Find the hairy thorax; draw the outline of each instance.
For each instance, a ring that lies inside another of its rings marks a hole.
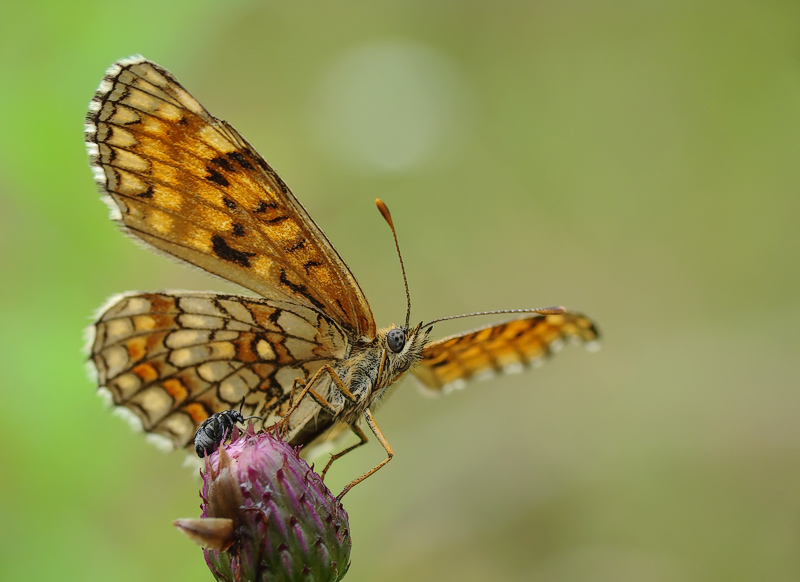
[[[355,398],[354,402],[350,401],[332,381],[329,385],[329,401],[339,412],[337,420],[350,424],[356,422],[368,407],[374,412],[383,398],[387,395],[391,386],[396,382],[420,359],[422,350],[427,340],[427,333],[418,327],[408,332],[407,340],[401,352],[394,352],[387,347],[387,335],[394,327],[378,331],[376,338],[371,342],[362,346],[356,346],[348,359],[335,366],[334,370]]]

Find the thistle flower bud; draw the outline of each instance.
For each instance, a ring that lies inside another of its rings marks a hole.
[[[254,434],[251,426],[241,435],[234,434],[233,442],[206,457],[200,519],[184,519],[174,522],[179,529],[204,548],[206,562],[218,581],[288,582],[301,581],[339,581],[347,571],[351,546],[348,516],[341,504],[304,460],[300,459],[295,449],[269,433]]]

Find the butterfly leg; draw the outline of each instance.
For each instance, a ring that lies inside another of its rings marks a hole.
[[[348,484],[336,498],[340,501],[344,495],[354,486],[369,477],[390,461],[393,456],[393,450],[375,422],[369,409],[364,410],[364,417],[371,430],[384,448],[387,454],[387,458],[361,476],[355,479]],[[359,431],[364,441],[355,446],[362,444],[367,441],[362,431]],[[344,453],[356,447],[352,447],[337,455],[340,456]]]
[[[297,404],[293,408],[297,406],[305,395],[308,394],[312,396],[314,400],[334,416],[338,413],[324,398],[313,390],[311,386],[316,377],[324,371],[327,372],[341,394],[352,403],[356,403],[357,399],[353,393],[349,390],[332,367],[325,365],[309,381]],[[361,428],[356,425],[351,425],[350,428],[359,438],[359,442],[331,456],[329,460],[320,475],[323,481],[329,468],[333,462],[358,447],[369,442]],[[373,428],[374,422],[373,420],[371,426],[373,433],[377,428],[376,424]],[[387,449],[391,457],[391,448]],[[382,444],[386,441],[383,438]],[[356,483],[351,483],[350,487]],[[388,444],[383,445],[386,448]]]
[[[360,446],[367,443],[368,439],[361,428],[356,425],[351,425],[350,428],[359,438],[359,442],[352,445],[337,453],[332,455],[328,462],[320,474],[323,480],[323,481],[328,470],[334,461],[338,459]]]

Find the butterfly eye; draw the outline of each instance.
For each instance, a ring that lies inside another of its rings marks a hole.
[[[406,339],[406,334],[404,330],[399,328],[391,329],[387,334],[387,344],[390,350],[395,353],[399,353],[405,345]]]

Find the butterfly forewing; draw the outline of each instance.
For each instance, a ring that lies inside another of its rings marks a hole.
[[[269,165],[230,125],[211,116],[164,68],[140,58],[121,61],[110,69],[93,100],[87,120],[87,139],[99,185],[110,195],[126,230],[154,247],[274,300],[286,300],[323,312],[355,338],[373,339],[375,326],[371,310],[355,278],[320,229]]]
[[[248,415],[258,414],[268,426],[281,418],[288,407],[294,378],[308,379],[321,365],[343,358],[348,348],[347,338],[340,329],[313,310],[297,305],[281,305],[271,300],[199,293],[147,293],[118,297],[105,311],[95,326],[95,336],[91,346],[91,358],[97,370],[99,384],[108,390],[115,405],[125,407],[136,415],[146,431],[166,437],[174,447],[191,446],[197,425],[217,411],[239,407],[244,399],[243,411]]]
[[[446,390],[460,387],[465,381],[499,373],[521,371],[524,367],[534,365],[560,347],[564,340],[573,339],[589,343],[597,340],[598,333],[592,321],[580,314],[568,312],[561,314],[539,315],[513,320],[445,338],[427,345],[422,352],[422,358],[412,372],[428,388],[436,390]]]

